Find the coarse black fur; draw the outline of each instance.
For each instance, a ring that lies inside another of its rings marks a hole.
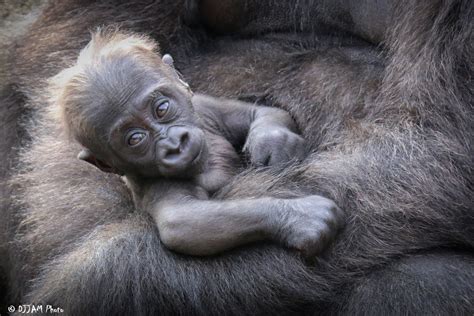
[[[253,23],[256,29],[224,36],[210,35],[186,10],[185,2],[163,0],[152,3],[62,1],[47,8],[26,35],[18,40],[11,76],[31,112],[28,124],[32,141],[24,148],[12,182],[17,186],[15,206],[5,207],[9,201],[2,202],[2,217],[17,215],[22,221],[18,233],[6,236],[12,243],[8,250],[15,269],[10,273],[10,303],[48,302],[73,315],[96,314],[280,314],[294,312],[313,314],[473,314],[474,287],[474,206],[473,193],[474,86],[471,79],[474,69],[473,28],[474,4],[470,1],[400,1],[386,17],[373,38],[344,24],[352,19],[345,14],[320,29],[299,14],[316,9],[310,1],[298,1],[281,23]],[[258,100],[281,107],[294,115],[314,154],[300,165],[281,170],[248,170],[220,192],[222,197],[277,195],[321,194],[332,199],[350,215],[346,228],[332,247],[312,266],[307,265],[295,254],[267,245],[241,248],[215,258],[199,259],[180,256],[164,250],[150,219],[134,212],[128,191],[117,177],[101,174],[74,159],[78,149],[62,141],[49,113],[43,90],[45,79],[70,64],[89,37],[88,29],[115,21],[132,30],[149,32],[179,62],[177,66],[195,90],[213,95]],[[13,145],[2,142],[2,154]],[[269,6],[267,14],[283,8]]]

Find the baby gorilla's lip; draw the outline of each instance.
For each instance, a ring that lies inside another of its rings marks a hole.
[[[161,160],[160,165],[165,168],[164,172],[170,175],[185,172],[189,170],[198,165],[202,155],[204,142],[202,137],[198,137],[200,136],[190,133],[187,137],[179,146],[179,150],[175,153],[167,155],[167,158]],[[185,176],[184,174],[181,176]]]
[[[187,150],[190,158],[189,163],[188,161],[187,166],[192,166],[198,163],[201,157],[203,145],[203,140],[201,137],[199,142],[195,142],[192,140],[188,140],[186,145],[184,146],[184,150]],[[188,144],[191,143],[190,145]]]
[[[199,150],[192,160],[191,163],[191,164],[195,164],[200,159],[202,151],[202,143],[201,145],[201,149],[199,149]]]
[[[190,148],[188,148],[190,159],[188,163],[186,164],[189,166],[191,166],[197,163],[199,160],[201,156],[203,144],[203,140],[201,138],[200,141],[195,143],[193,141],[190,147],[189,145]]]

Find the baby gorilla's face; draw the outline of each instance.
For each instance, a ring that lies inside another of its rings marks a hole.
[[[102,125],[101,129],[106,137],[106,141],[96,145],[97,152],[103,152],[99,160],[123,174],[144,177],[191,177],[201,172],[207,159],[208,152],[204,133],[199,124],[199,119],[194,111],[191,101],[192,93],[186,85],[180,81],[173,68],[157,60],[155,65],[142,65],[126,58],[108,65],[108,71],[99,71],[91,85],[95,90],[94,102],[101,103],[96,107],[102,109],[93,115],[96,127],[100,121]]]
[[[169,177],[188,177],[198,174],[202,169],[207,156],[207,148],[204,133],[198,125],[198,120],[195,116],[189,96],[175,86],[169,84],[157,86],[139,103],[132,104],[126,107],[119,119],[112,124],[109,137],[114,166],[126,174],[133,174],[146,177],[164,176]]]

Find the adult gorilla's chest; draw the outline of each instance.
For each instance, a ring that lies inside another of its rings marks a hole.
[[[288,111],[297,122],[302,132],[310,142],[310,146],[315,150],[322,144],[334,141],[346,127],[357,121],[363,121],[366,115],[366,106],[373,99],[380,84],[384,68],[384,59],[376,48],[354,39],[334,37],[322,37],[317,39],[313,36],[278,34],[260,38],[261,39],[241,40],[222,38],[206,44],[207,49],[198,51],[196,55],[178,62],[178,67],[195,91],[217,96],[236,98],[282,108]]]

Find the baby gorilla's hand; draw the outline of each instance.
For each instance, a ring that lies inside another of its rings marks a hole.
[[[279,216],[280,221],[279,226],[280,228],[276,236],[277,240],[291,248],[301,251],[303,255],[309,258],[315,256],[323,250],[333,241],[339,230],[345,222],[345,214],[332,200],[316,195],[313,195],[302,198],[282,200],[286,205],[282,209],[282,216]]]
[[[259,128],[254,130],[249,133],[244,149],[249,154],[251,163],[257,166],[267,166],[279,164],[287,162],[293,159],[298,160],[302,160],[306,154],[305,141],[301,136],[284,127],[276,127],[270,126],[267,128]]]

